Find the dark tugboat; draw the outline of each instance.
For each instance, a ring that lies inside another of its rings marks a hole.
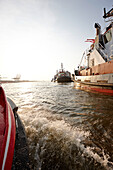
[[[65,71],[63,68],[63,63],[61,63],[61,68],[58,72],[57,70],[57,73],[54,77],[54,81],[57,81],[59,83],[72,82],[73,81],[71,77],[71,73],[69,71]]]

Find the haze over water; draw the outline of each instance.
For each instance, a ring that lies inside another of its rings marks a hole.
[[[73,83],[65,84],[60,84],[48,82],[37,82],[33,83],[25,83],[3,84],[3,86],[7,96],[11,97],[19,108],[18,112],[25,126],[26,134],[27,134],[30,154],[31,169],[54,170],[76,170],[80,169],[88,170],[113,169],[113,97],[105,95],[95,93],[91,93],[79,90],[73,88]]]

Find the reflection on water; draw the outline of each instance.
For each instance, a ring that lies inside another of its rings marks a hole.
[[[95,94],[83,91],[78,90],[73,88],[73,83],[67,84],[60,84],[48,82],[38,82],[32,83],[28,82],[30,83],[4,84],[3,86],[8,96],[14,99],[14,100],[19,107],[19,113],[25,125],[27,135],[29,144],[31,167],[31,169],[54,170],[64,170],[87,169],[85,170],[94,169],[113,169],[113,110],[113,96],[106,96],[99,94]]]

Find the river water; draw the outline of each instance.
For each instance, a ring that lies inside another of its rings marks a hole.
[[[65,84],[59,84],[50,82],[46,82],[35,82],[4,84],[2,86],[6,93],[6,95],[13,99],[17,106],[19,107],[18,112],[25,126],[26,133],[28,138],[29,149],[30,165],[31,169],[38,170],[102,170],[106,169],[109,170],[113,169],[113,96],[109,96],[96,93],[92,93],[75,89],[73,87],[73,83]]]

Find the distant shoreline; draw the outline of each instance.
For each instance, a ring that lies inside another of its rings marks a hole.
[[[19,80],[15,81],[11,80],[0,80],[0,84],[7,83],[16,83],[29,82],[38,82],[35,80]]]

